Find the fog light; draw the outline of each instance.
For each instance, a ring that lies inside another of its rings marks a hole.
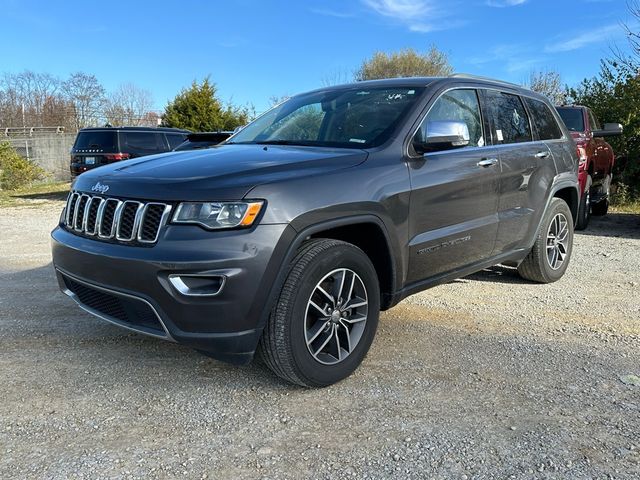
[[[168,278],[172,286],[181,294],[187,296],[217,296],[222,290],[226,281],[226,277],[221,275],[178,274],[171,274]]]

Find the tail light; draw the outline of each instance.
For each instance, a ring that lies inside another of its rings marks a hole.
[[[130,155],[127,153],[118,153],[114,154],[109,154],[105,155],[105,158],[109,161],[116,161],[125,160],[130,158]]]

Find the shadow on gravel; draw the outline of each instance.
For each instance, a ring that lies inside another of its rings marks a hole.
[[[582,235],[640,239],[640,215],[628,213],[610,213],[605,216],[592,216],[589,224],[586,230],[576,232],[577,235]]]
[[[533,283],[520,277],[516,268],[508,267],[501,265],[497,265],[464,277],[466,279],[479,281],[512,284],[518,284],[529,285]]]
[[[109,385],[121,383],[140,384],[151,372],[160,377],[177,379],[173,386],[197,385],[204,380],[213,388],[221,387],[229,388],[252,384],[271,389],[289,389],[293,387],[274,375],[259,360],[245,366],[235,366],[215,360],[184,346],[133,332],[111,324],[85,312],[72,300],[60,292],[52,264],[22,271],[6,271],[0,263],[0,336],[3,340],[3,353],[29,352],[28,357],[54,371],[62,365],[73,365],[64,381],[70,384],[82,383],[83,371],[99,369],[104,373],[100,380]],[[118,374],[109,374],[111,368]]]

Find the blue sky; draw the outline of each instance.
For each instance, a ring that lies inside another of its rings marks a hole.
[[[241,104],[252,103],[259,113],[268,107],[270,97],[289,95],[321,86],[326,81],[349,80],[361,62],[378,50],[390,51],[411,47],[425,52],[432,44],[447,53],[456,71],[490,76],[520,83],[535,69],[558,69],[566,83],[573,84],[598,72],[600,58],[610,55],[612,45],[628,50],[622,22],[631,22],[624,0],[334,0],[306,2],[301,0],[153,1],[63,1],[0,0],[0,42],[4,47],[0,59],[0,72],[17,72],[27,69],[65,77],[76,70],[95,74],[108,90],[128,81],[150,91],[159,110],[185,86],[208,75],[217,84],[220,97]]]

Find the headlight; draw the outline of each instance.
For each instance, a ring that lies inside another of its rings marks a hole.
[[[247,227],[252,225],[263,205],[263,201],[255,201],[251,202],[185,202],[180,204],[176,210],[172,220],[174,223],[197,224],[209,229],[218,229],[238,227]]]

